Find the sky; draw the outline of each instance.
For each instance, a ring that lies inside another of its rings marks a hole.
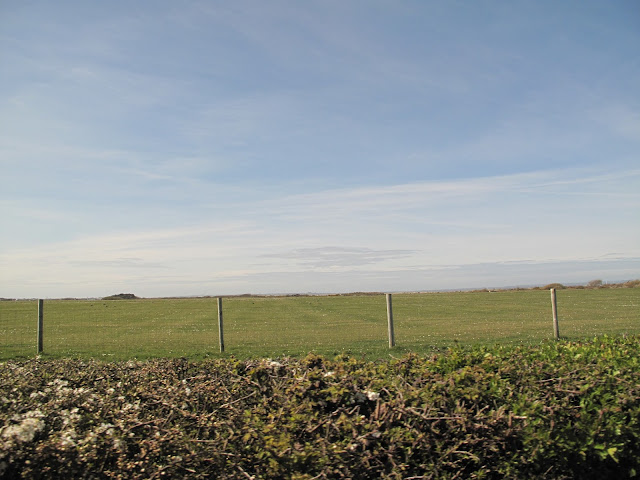
[[[245,294],[427,291],[435,290],[616,281],[640,278],[640,3],[634,0],[604,1],[296,0],[75,1],[3,0],[0,11],[0,298],[99,297],[122,292],[148,297]]]

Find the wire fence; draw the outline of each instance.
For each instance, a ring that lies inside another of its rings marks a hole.
[[[420,352],[446,347],[458,341],[463,344],[526,343],[538,342],[554,338],[551,301],[548,290],[517,290],[513,291],[401,294],[393,294],[393,312],[396,346],[389,351],[388,312],[384,295],[293,296],[287,297],[228,297],[223,302],[225,354],[239,357],[301,355],[312,351],[327,355],[349,353],[381,357],[393,352],[413,351]],[[180,298],[174,299],[99,300],[46,300],[43,305],[42,354],[46,357],[78,356],[111,360],[131,358],[220,356],[217,298]],[[560,336],[570,339],[584,339],[602,335],[640,334],[640,288],[561,290],[557,292]],[[32,357],[37,354],[38,322],[38,301],[0,301],[0,360]]]

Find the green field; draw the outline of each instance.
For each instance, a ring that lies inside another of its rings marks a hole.
[[[266,297],[230,297],[223,300],[226,355],[233,355],[239,358],[297,356],[312,352],[331,356],[342,352],[373,359],[410,352],[425,353],[457,343],[470,344],[538,343],[553,338],[549,290],[515,290],[511,291],[393,294],[396,346],[392,351],[388,347],[385,295]],[[131,358],[174,357],[202,358],[220,356],[218,345],[217,306],[215,297],[185,299],[91,300],[46,300],[44,306],[44,358],[90,357],[114,360]],[[561,336],[572,340],[587,339],[601,335],[640,334],[640,288],[612,288],[608,289],[570,289],[557,291]],[[36,354],[37,301],[2,301],[0,305],[0,360],[30,357]]]

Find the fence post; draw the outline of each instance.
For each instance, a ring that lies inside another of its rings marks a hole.
[[[217,297],[218,320],[219,338],[219,342],[220,352],[223,353],[224,351],[224,345],[223,322],[222,298],[222,297]]]
[[[552,308],[553,320],[554,339],[559,339],[559,325],[557,311],[557,304],[556,291],[555,287],[550,289],[551,295]]]
[[[394,325],[393,321],[392,302],[392,294],[388,293],[387,292],[386,297],[388,325],[389,348],[395,347]]]
[[[43,299],[38,299],[38,310],[37,333],[37,353],[40,354],[43,350],[43,303],[44,303]]]

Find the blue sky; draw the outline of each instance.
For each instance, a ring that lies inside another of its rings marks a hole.
[[[0,4],[0,169],[0,297],[90,297],[128,291],[142,296],[373,291],[410,291],[634,279],[640,277],[640,4],[635,1],[303,1],[223,1],[56,2],[7,0]]]

